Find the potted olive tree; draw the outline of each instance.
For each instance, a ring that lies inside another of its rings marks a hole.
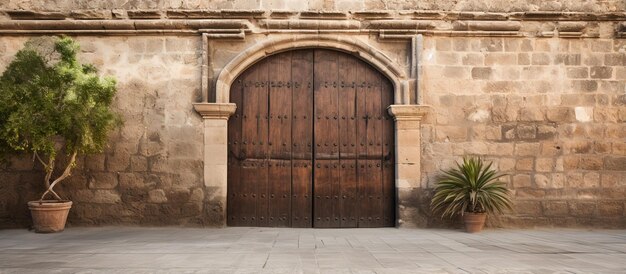
[[[443,217],[452,217],[457,215],[461,215],[464,221],[466,230],[471,233],[480,232],[484,225],[487,214],[501,213],[506,209],[512,209],[510,197],[510,192],[504,182],[498,181],[505,174],[500,174],[492,168],[492,163],[485,164],[481,158],[473,157],[465,157],[462,163],[457,163],[456,167],[444,172],[442,179],[436,184],[435,191],[431,204],[433,211],[441,213]]]
[[[34,161],[38,161],[43,167],[45,175],[42,183],[46,188],[39,200],[28,202],[36,232],[55,232],[63,230],[72,202],[64,199],[53,188],[70,176],[79,154],[101,153],[105,147],[108,133],[119,125],[120,116],[111,110],[112,101],[116,91],[116,84],[113,78],[103,78],[98,75],[94,66],[81,64],[77,60],[78,44],[69,37],[43,37],[29,40],[24,48],[17,53],[0,78],[0,152],[5,159],[19,153],[30,153]],[[60,158],[64,153],[66,157]]]

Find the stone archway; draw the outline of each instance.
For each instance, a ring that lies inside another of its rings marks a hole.
[[[336,35],[294,35],[289,38],[281,38],[269,39],[250,47],[231,60],[221,71],[216,80],[214,88],[216,103],[205,102],[193,104],[195,109],[205,120],[204,155],[204,178],[205,186],[211,194],[207,204],[209,214],[208,218],[211,222],[226,225],[227,216],[228,162],[227,150],[228,136],[227,126],[229,117],[235,112],[237,105],[230,102],[229,96],[231,85],[242,72],[266,56],[289,50],[313,48],[323,48],[344,52],[355,56],[368,63],[391,81],[393,88],[393,104],[387,109],[395,121],[394,134],[395,144],[394,148],[395,156],[395,197],[396,225],[411,225],[412,206],[403,206],[407,201],[401,199],[420,187],[420,121],[425,112],[421,106],[409,105],[409,80],[405,71],[379,51],[366,43]]]
[[[382,227],[395,225],[394,122],[386,108],[393,104],[393,88],[389,79],[369,64],[349,54],[335,50],[308,48],[283,51],[269,56],[249,67],[235,80],[230,89],[230,102],[237,104],[237,110],[228,122],[228,226],[331,227]]]
[[[359,40],[336,35],[295,35],[289,38],[281,38],[269,39],[255,45],[240,53],[223,68],[219,74],[215,83],[216,103],[229,103],[229,94],[230,86],[237,76],[250,66],[268,56],[284,51],[308,48],[323,48],[346,52],[370,64],[388,78],[389,78],[394,87],[394,104],[408,104],[408,100],[409,92],[406,72],[385,55],[371,46]]]

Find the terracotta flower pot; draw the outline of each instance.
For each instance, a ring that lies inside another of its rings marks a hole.
[[[72,205],[72,201],[56,200],[45,200],[41,201],[31,201],[27,203],[31,212],[34,230],[38,233],[46,233],[59,232],[64,230],[69,211]]]
[[[465,212],[463,215],[464,222],[465,226],[467,232],[472,233],[474,233],[481,232],[484,226],[486,219],[486,213],[475,213]]]

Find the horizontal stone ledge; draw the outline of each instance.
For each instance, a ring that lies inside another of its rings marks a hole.
[[[209,28],[232,29],[240,29],[247,28],[247,21],[237,20],[209,20],[205,19],[203,20],[35,20],[13,21],[0,21],[0,30],[134,30],[157,29],[165,30],[180,29],[196,29]]]
[[[304,11],[300,12],[300,18],[308,19],[306,18],[315,19],[344,19],[348,17],[348,13],[344,12],[336,11]]]
[[[205,119],[220,119],[227,120],[231,115],[235,113],[237,106],[233,103],[194,103],[193,105],[196,112],[197,112]]]
[[[272,18],[279,18],[283,19],[293,17],[299,13],[300,12],[295,11],[281,10],[274,10],[276,11],[272,11],[269,17]]]
[[[431,21],[404,20],[377,20],[375,21],[371,21],[367,27],[367,28],[372,29],[416,29],[414,30],[423,29],[435,29],[435,24]]]
[[[389,11],[382,10],[376,11],[377,10],[373,10],[371,11],[359,11],[351,12],[351,13],[354,18],[367,19],[389,19],[393,18],[393,14]]]
[[[586,22],[559,22],[557,26],[557,30],[560,32],[580,32],[587,27],[588,23]]]
[[[483,31],[517,31],[521,29],[521,23],[517,21],[457,21],[453,23],[453,30],[470,31],[474,30]]]
[[[180,30],[176,29],[170,30],[6,30],[0,29],[0,34],[9,35],[56,35],[60,34],[75,35],[82,35],[89,36],[93,35],[104,36],[124,36],[147,35],[171,35],[180,36],[199,35],[201,32],[194,30]]]
[[[624,12],[593,13],[573,12],[561,12],[537,11],[535,12],[516,12],[508,14],[509,19],[523,20],[534,21],[613,21],[626,20],[626,13]]]
[[[379,30],[379,38],[385,40],[400,40],[411,39],[415,37],[415,35],[420,34],[428,36],[438,36],[461,37],[522,37],[526,35],[520,32],[514,31],[450,31],[428,30],[407,30],[403,31],[397,30]]]
[[[335,29],[361,29],[361,22],[352,20],[298,20],[294,19],[284,20],[277,20],[270,19],[259,21],[259,25],[268,29]]]
[[[424,116],[429,112],[430,106],[422,105],[389,105],[388,110],[389,114],[393,116],[395,121],[421,121]]]
[[[2,14],[13,20],[52,20],[75,19],[87,20],[100,19],[212,19],[220,18],[229,19],[293,18],[329,20],[347,20],[351,19],[364,20],[392,18],[424,20],[441,20],[445,21],[466,20],[493,21],[505,21],[509,20],[520,21],[621,21],[626,20],[626,12],[606,12],[602,13],[582,12],[559,12],[543,11],[521,12],[469,12],[447,11],[411,10],[404,11],[384,10],[366,11],[368,10],[359,10],[346,12],[340,11],[298,11],[280,10],[276,11],[264,10],[227,10],[189,9],[167,9],[163,10],[151,9],[135,9],[131,10],[117,9],[108,10],[98,9],[91,10],[57,11],[15,10],[0,10]]]

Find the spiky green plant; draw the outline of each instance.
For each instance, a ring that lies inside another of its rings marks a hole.
[[[80,63],[77,58],[79,44],[69,37],[38,37],[27,42],[24,48],[17,53],[15,58],[8,66],[0,78],[0,156],[10,156],[18,152],[29,152],[43,165],[45,172],[44,184],[47,188],[40,200],[50,194],[56,199],[62,199],[52,188],[70,175],[78,154],[101,153],[105,147],[108,133],[120,124],[120,116],[111,107],[116,90],[116,81],[110,77],[100,77],[94,66]],[[61,152],[65,152],[69,159],[58,178],[51,178],[57,166],[57,157]]]
[[[478,213],[501,213],[506,209],[512,209],[510,197],[510,192],[504,182],[497,180],[506,174],[499,174],[496,170],[492,169],[492,163],[485,164],[481,158],[475,157],[464,157],[462,163],[456,163],[456,167],[450,170],[444,171],[444,176],[437,184],[435,188],[435,193],[431,201],[431,207],[434,212],[440,212],[443,217],[451,217],[457,214],[463,215],[465,212]]]

